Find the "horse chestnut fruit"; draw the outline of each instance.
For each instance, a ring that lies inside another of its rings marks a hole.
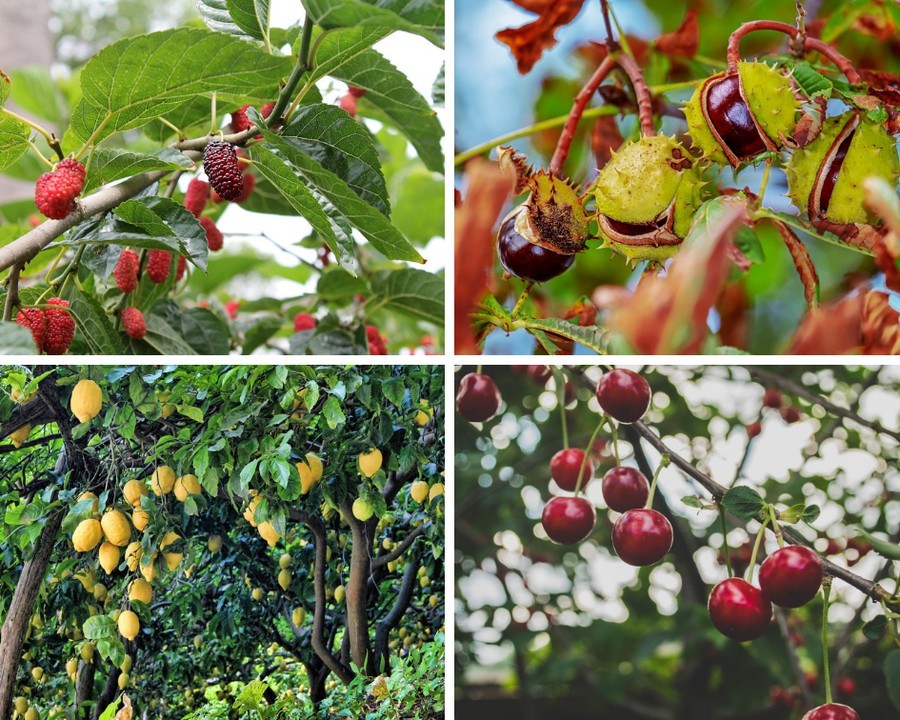
[[[728,164],[737,167],[768,151],[775,152],[790,140],[796,125],[800,104],[793,91],[790,79],[778,70],[758,62],[739,62],[737,72],[718,73],[701,83],[684,109],[690,135],[694,146],[702,150],[705,156],[722,165]]]
[[[900,164],[894,139],[887,132],[881,123],[872,122],[856,111],[850,111],[840,116],[827,118],[818,136],[805,147],[794,152],[786,168],[790,196],[797,207],[807,212],[810,220],[844,224],[860,223],[874,226],[879,219],[864,206],[863,180],[871,175],[883,178],[893,186],[900,172]]]
[[[689,229],[694,215],[702,200],[701,191],[703,183],[692,158],[678,142],[667,136],[648,136],[624,146],[603,168],[590,189],[596,204],[598,224],[609,248],[623,255],[631,262],[646,260],[661,265],[676,253]]]
[[[541,282],[557,277],[570,267],[574,261],[574,254],[563,254],[539,245],[526,237],[528,232],[524,224],[527,220],[527,211],[521,206],[513,211],[502,223],[498,235],[498,255],[503,268],[512,276],[528,281]]]

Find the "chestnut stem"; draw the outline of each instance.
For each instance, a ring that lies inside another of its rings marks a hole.
[[[551,174],[558,175],[567,156],[579,122],[587,104],[593,96],[599,86],[616,65],[616,58],[611,54],[606,56],[594,73],[575,98],[572,109],[568,115],[548,169]]]
[[[606,30],[606,35],[607,45],[611,50],[618,49],[618,43],[613,34],[610,18],[610,9],[608,0],[600,0],[601,9]]]
[[[739,47],[740,41],[744,36],[754,31],[767,30],[782,32],[795,39],[800,36],[799,30],[795,27],[786,23],[764,20],[755,20],[743,24],[734,31],[729,39],[727,50],[728,73],[737,72],[738,64],[741,60]],[[860,84],[862,80],[851,61],[830,45],[816,38],[803,37],[803,46],[808,51],[816,51],[833,62],[851,84]]]
[[[652,99],[645,79],[640,68],[632,56],[620,53],[617,57],[617,64],[627,74],[635,92],[642,135],[648,137],[655,135],[655,130],[653,118]]]
[[[528,281],[516,304],[511,311],[511,318],[515,319],[521,311],[523,306],[529,295],[534,283],[533,281]]]

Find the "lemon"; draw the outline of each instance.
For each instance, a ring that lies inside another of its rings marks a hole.
[[[439,482],[430,487],[428,496],[430,502],[444,494],[444,484]]]
[[[290,571],[286,569],[282,569],[279,573],[278,578],[278,582],[284,591],[287,591],[290,586],[292,580],[292,576]]]
[[[259,533],[266,541],[271,548],[276,544],[280,537],[280,536],[269,521],[264,522],[259,524],[257,529]]]
[[[73,534],[73,541],[74,549],[78,552],[87,552],[94,549],[99,543],[103,536],[103,531],[100,522],[94,519],[87,519],[80,522]]]
[[[131,572],[137,570],[142,553],[142,549],[139,542],[135,541],[128,545],[125,552],[125,561],[128,568]]]
[[[260,588],[254,588],[252,592],[252,598],[256,601],[261,601],[264,596],[264,591]]]
[[[116,546],[122,547],[128,545],[130,541],[131,531],[130,525],[126,517],[121,511],[114,509],[110,509],[105,512],[101,520],[101,524],[103,532],[109,542]]]
[[[44,672],[43,668],[39,666],[35,666],[31,671],[31,673],[35,681],[35,682],[39,683],[43,680]]]
[[[78,419],[82,423],[89,421],[99,414],[102,404],[102,392],[99,386],[93,380],[83,379],[78,382],[74,388],[70,400],[70,408],[72,412]]]
[[[323,476],[324,469],[322,461],[315,453],[310,452],[306,454],[306,462],[312,471],[314,483],[317,483]]]
[[[8,435],[15,448],[19,449],[27,439],[31,431],[32,427],[30,424],[25,424],[13,432]]]
[[[279,561],[279,565],[281,569],[286,569],[290,566],[292,559],[289,553],[285,553],[280,556]]]
[[[296,466],[301,482],[301,494],[306,495],[314,487],[317,481],[315,478],[313,471],[307,463],[303,461],[296,462]]]
[[[175,474],[171,467],[163,465],[155,469],[151,477],[151,488],[157,496],[162,496],[172,491],[175,483]]]
[[[244,511],[243,516],[254,528],[257,524],[254,519],[255,512],[257,507],[263,498],[256,494],[251,500],[248,506]]]
[[[151,602],[152,598],[152,588],[149,582],[141,578],[136,578],[131,584],[128,597],[130,601],[138,601],[148,605]]]
[[[92,500],[94,501],[91,507],[92,514],[97,515],[99,506],[97,496],[92,492],[83,492],[77,497],[77,502],[83,502],[88,500]]]
[[[200,494],[202,490],[201,486],[196,476],[192,474],[188,474],[178,478],[175,482],[174,487],[174,493],[179,501],[183,502],[187,499],[188,495],[196,494]]]
[[[222,547],[223,542],[220,535],[215,534],[209,536],[207,545],[210,552],[213,553],[217,553]]]
[[[343,585],[338,585],[334,590],[334,598],[337,603],[341,603],[345,598],[346,593],[345,589]]]
[[[129,673],[131,669],[133,664],[133,660],[131,655],[126,654],[124,659],[120,667],[120,670],[125,673]]]
[[[24,720],[40,720],[40,716],[37,710],[33,707],[29,707],[24,715]]]
[[[366,478],[371,478],[382,466],[383,459],[381,451],[376,448],[372,448],[368,452],[358,455],[358,462],[360,470]]]
[[[135,528],[141,532],[144,532],[149,522],[149,516],[148,512],[140,508],[136,507],[132,513],[132,522]]]
[[[129,640],[134,640],[140,629],[140,624],[138,616],[132,610],[126,610],[120,614],[117,623],[118,630],[122,636]]]
[[[123,486],[123,495],[125,499],[131,506],[139,506],[142,497],[147,495],[148,493],[146,486],[143,482],[135,479],[131,479]]]
[[[295,627],[298,627],[302,625],[305,619],[305,609],[301,607],[295,607],[292,613],[292,621]]]
[[[413,483],[410,488],[410,496],[418,503],[423,503],[428,496],[429,492],[429,487],[426,481],[419,480]]]
[[[123,690],[126,688],[129,682],[130,678],[129,674],[126,671],[120,674],[118,681],[118,687]]]
[[[143,576],[148,582],[152,583],[156,576],[157,572],[155,560],[156,560],[155,556],[149,563],[140,565],[140,571]]]
[[[358,498],[353,502],[352,509],[352,513],[357,520],[364,522],[370,519],[375,511],[372,504],[362,498]]]
[[[434,411],[429,405],[428,401],[423,399],[420,402],[421,409],[418,410],[415,417],[416,424],[421,427],[427,425],[433,416]]]
[[[28,708],[28,700],[24,697],[20,696],[15,698],[14,703],[15,710],[19,713],[23,715],[27,712]]]
[[[99,553],[99,561],[101,566],[108,575],[111,575],[120,562],[121,554],[120,548],[107,541],[100,546]]]
[[[174,571],[183,559],[183,553],[173,552],[168,553],[164,553],[163,557],[170,571]],[[170,531],[165,535],[160,544],[160,550],[163,550],[182,538],[179,534],[173,531]]]

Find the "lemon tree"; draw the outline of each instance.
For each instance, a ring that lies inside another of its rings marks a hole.
[[[320,712],[391,717],[401,705],[424,719],[443,713],[444,566],[443,375],[440,366],[240,367],[0,367],[0,503],[6,510],[0,521],[0,615],[4,653],[0,654],[0,716],[98,718],[113,703],[130,704],[134,713],[163,718],[226,717],[235,709],[257,709],[299,719]],[[99,388],[99,408],[83,421],[72,412],[71,394],[86,379]],[[11,436],[25,424],[33,426],[28,439],[17,447]]]

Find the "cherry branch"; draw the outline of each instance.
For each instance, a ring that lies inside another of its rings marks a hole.
[[[765,30],[770,30],[785,33],[794,40],[802,39],[804,48],[808,51],[816,51],[833,62],[838,69],[847,79],[851,84],[860,84],[862,80],[850,60],[830,45],[818,39],[802,35],[796,27],[783,22],[763,20],[754,20],[743,24],[733,32],[729,39],[727,53],[728,73],[737,73],[738,64],[741,59],[739,45],[742,38],[751,32]]]
[[[756,366],[746,366],[747,371],[755,378],[769,384],[778,386],[784,391],[797,396],[802,397],[811,403],[819,405],[831,414],[850,420],[877,433],[887,435],[900,441],[900,431],[889,430],[877,422],[864,418],[850,409],[841,407],[826,399],[812,392],[803,386],[778,374]]]
[[[694,479],[712,495],[716,502],[720,503],[727,489],[696,468],[689,462],[671,450],[648,426],[641,422],[636,422],[632,426],[647,442],[661,453],[669,456],[672,463],[690,477]],[[876,582],[860,576],[835,564],[826,558],[820,557],[826,574],[840,579],[859,590],[874,600],[879,602],[890,599],[891,594]],[[793,544],[809,546],[808,540],[788,527],[781,527],[784,537]]]

